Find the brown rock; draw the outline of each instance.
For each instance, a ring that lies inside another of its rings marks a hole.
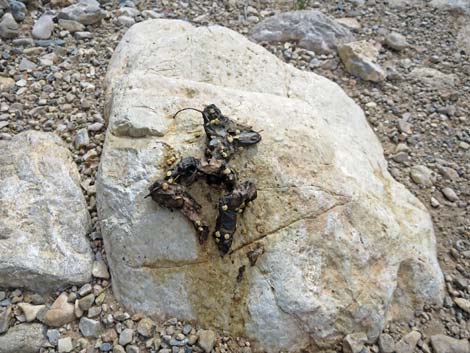
[[[68,297],[66,293],[62,293],[55,301],[51,307],[47,312],[45,316],[44,321],[47,325],[54,327],[60,327],[75,320],[74,305],[67,301]]]

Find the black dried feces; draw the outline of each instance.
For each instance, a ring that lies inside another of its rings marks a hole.
[[[238,123],[223,115],[214,104],[208,106],[202,111],[192,108],[186,108],[177,112],[174,117],[181,111],[189,109],[198,111],[202,114],[206,136],[205,161],[192,157],[186,157],[179,161],[172,169],[168,170],[164,179],[158,180],[149,187],[151,198],[161,206],[174,210],[180,210],[193,224],[201,243],[207,239],[209,232],[209,228],[206,222],[201,217],[201,207],[195,199],[186,191],[186,187],[190,185],[200,178],[204,178],[209,185],[223,185],[229,193],[219,200],[216,228],[213,234],[214,239],[222,256],[229,252],[237,225],[237,215],[243,212],[246,206],[257,197],[256,187],[252,181],[237,182],[237,174],[229,165],[230,160],[236,152],[248,146],[256,144],[261,141],[261,136],[250,127]]]

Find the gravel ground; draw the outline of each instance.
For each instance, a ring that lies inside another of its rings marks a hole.
[[[426,5],[395,9],[381,1],[368,1],[364,6],[356,6],[354,2],[320,1],[286,1],[281,5],[266,1],[140,1],[139,10],[153,9],[159,17],[184,19],[199,25],[220,24],[245,34],[260,20],[282,10],[302,7],[318,9],[334,18],[354,17],[361,26],[355,34],[357,39],[371,39],[381,43],[390,31],[395,31],[404,35],[410,46],[405,50],[395,51],[382,47],[378,61],[387,70],[388,79],[380,83],[371,83],[357,79],[346,72],[338,57],[334,54],[318,56],[291,43],[264,46],[281,59],[303,70],[312,71],[335,81],[363,108],[370,123],[383,145],[391,174],[406,186],[427,206],[433,217],[438,245],[438,256],[446,278],[448,292],[443,309],[427,307],[417,312],[413,321],[389,324],[385,331],[397,341],[414,327],[424,334],[416,349],[425,352],[431,350],[424,339],[438,332],[458,339],[470,337],[468,304],[456,298],[470,299],[469,280],[470,236],[470,53],[465,53],[457,44],[458,31],[470,19],[462,15],[435,9]],[[7,139],[26,129],[54,131],[68,143],[78,165],[95,229],[89,238],[98,261],[106,257],[97,225],[94,182],[104,139],[106,124],[103,118],[103,79],[113,50],[132,21],[122,17],[116,0],[103,6],[109,13],[99,25],[90,25],[83,29],[90,34],[72,34],[56,24],[51,39],[25,45],[25,41],[7,39],[1,42],[0,73],[13,79],[15,83],[11,89],[2,89],[0,100],[0,139]],[[107,293],[100,306],[102,321],[111,314],[122,313],[123,317],[108,325],[109,339],[99,340],[96,346],[105,352],[108,346],[102,347],[126,328],[133,330],[142,317],[127,317],[113,300],[108,279],[97,279],[92,283],[95,296]],[[48,9],[57,9],[69,2],[55,0],[28,12],[24,21],[20,23],[19,38],[30,38],[34,19]],[[165,340],[180,333],[189,339],[197,332],[174,319],[159,327],[160,339]],[[217,339],[217,351],[251,351],[246,340],[226,337],[221,332]],[[21,302],[34,294],[12,290],[0,293],[0,304]],[[419,66],[438,70],[446,75],[426,81],[410,73]],[[78,322],[62,327],[62,336],[79,337]],[[155,342],[140,334],[140,348],[146,350],[157,350]],[[15,308],[16,320],[22,321],[21,309]],[[80,288],[70,288],[67,292],[72,297]],[[380,350],[376,344],[368,347],[373,352]],[[143,20],[145,16],[140,12],[134,20]],[[56,351],[53,344],[47,351]],[[54,298],[44,298],[46,302]]]

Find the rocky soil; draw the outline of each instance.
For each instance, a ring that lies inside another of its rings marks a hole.
[[[410,189],[427,206],[433,217],[438,245],[438,257],[446,278],[447,292],[443,307],[426,307],[416,311],[414,320],[390,323],[375,344],[366,344],[363,337],[351,335],[335,350],[347,352],[468,352],[470,301],[469,263],[470,253],[470,50],[467,36],[470,17],[462,11],[434,7],[427,3],[401,1],[405,8],[392,7],[394,2],[370,1],[203,1],[103,1],[100,8],[92,8],[85,14],[62,10],[73,2],[67,0],[31,1],[27,8],[21,2],[0,0],[0,6],[5,13],[0,22],[1,51],[0,64],[0,139],[7,140],[28,129],[55,132],[67,143],[78,166],[93,226],[89,239],[96,261],[93,270],[94,281],[81,287],[70,287],[49,297],[16,288],[0,290],[0,352],[125,352],[129,353],[146,352],[251,352],[250,343],[242,338],[228,337],[224,333],[171,319],[164,323],[155,323],[141,315],[129,315],[113,300],[96,210],[95,179],[104,140],[105,122],[103,118],[103,82],[109,60],[116,45],[129,26],[147,18],[180,18],[199,25],[221,24],[248,36],[258,22],[280,11],[305,8],[318,10],[347,24],[356,39],[374,41],[374,63],[384,72],[371,82],[353,76],[345,68],[336,50],[321,54],[299,47],[299,41],[263,44],[272,52],[285,61],[301,69],[316,72],[338,83],[365,111],[369,122],[383,145],[391,174]],[[47,328],[47,340],[38,332]]]

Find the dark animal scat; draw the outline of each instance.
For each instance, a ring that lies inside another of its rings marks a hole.
[[[238,123],[223,115],[219,108],[213,104],[206,106],[203,111],[193,108],[185,108],[176,112],[174,116],[185,110],[195,110],[202,114],[206,138],[205,161],[192,157],[186,157],[180,160],[175,167],[166,172],[165,178],[154,182],[149,188],[151,198],[161,206],[173,210],[179,210],[192,222],[201,244],[207,239],[209,231],[208,224],[202,218],[200,204],[186,191],[186,187],[192,184],[199,179],[204,179],[210,185],[218,184],[224,187],[229,193],[219,200],[219,212],[213,237],[222,256],[230,250],[236,230],[238,214],[243,213],[248,204],[257,198],[257,190],[255,184],[250,181],[237,183],[237,172],[227,164],[235,154],[243,148],[259,143],[261,139],[261,135],[250,127]]]

